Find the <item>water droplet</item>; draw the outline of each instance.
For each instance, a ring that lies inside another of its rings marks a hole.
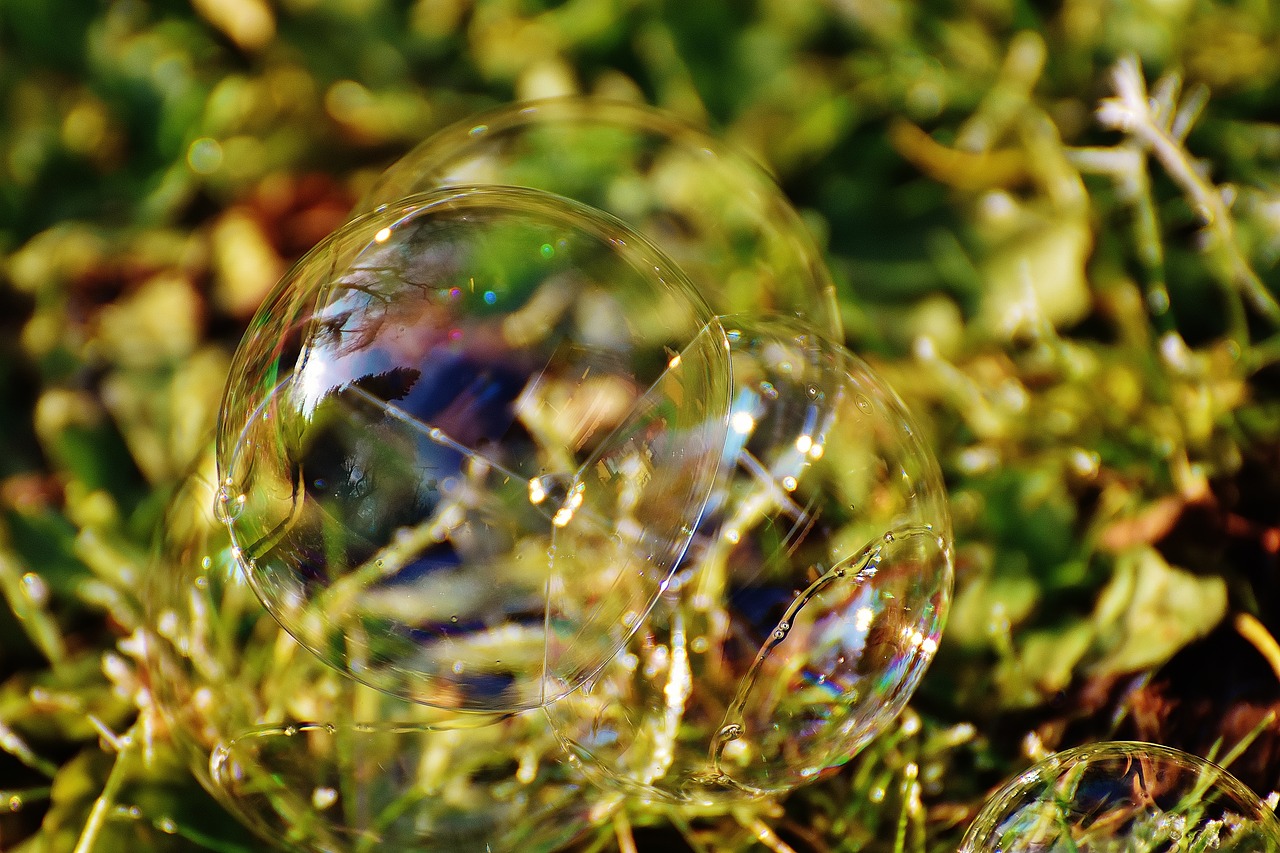
[[[312,797],[312,805],[318,810],[324,810],[331,806],[337,799],[338,793],[333,787],[322,786],[314,789]]]
[[[8,806],[11,812],[17,812],[21,810],[24,804],[22,799],[16,795],[9,797]]]
[[[726,743],[740,739],[743,734],[743,725],[739,723],[732,723],[722,727],[718,734],[718,740],[722,743]]]
[[[28,599],[38,606],[42,606],[47,602],[49,594],[48,585],[42,577],[33,572],[27,572],[22,577],[23,590]]]
[[[217,491],[214,503],[214,514],[218,521],[227,525],[232,524],[239,516],[243,510],[246,501],[246,497],[232,479],[228,479]]]
[[[452,615],[450,618],[451,623],[455,623],[454,624],[458,623],[459,619],[457,615]]]
[[[550,505],[558,507],[563,505],[572,485],[572,477],[565,475],[548,474],[530,478],[528,485],[528,496],[530,503],[537,505],[550,501]]]
[[[1163,288],[1154,289],[1148,293],[1147,298],[1148,307],[1152,314],[1159,316],[1165,314],[1170,309],[1170,300],[1168,292]]]
[[[863,413],[869,415],[873,413],[872,405],[868,399],[864,396],[859,395],[856,399],[856,404]]]
[[[176,822],[170,818],[165,817],[157,821],[155,825],[161,832],[172,835],[176,833],[178,828]]]
[[[296,726],[291,725],[284,728],[283,733],[286,737],[291,737],[297,734],[298,730]]]

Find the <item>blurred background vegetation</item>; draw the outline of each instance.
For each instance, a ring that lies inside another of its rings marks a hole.
[[[1254,738],[1232,769],[1263,795],[1280,786],[1280,646],[1280,364],[1280,8],[1267,0],[973,0],[697,0],[0,0],[0,658],[0,850],[249,850],[259,848],[189,778],[148,717],[146,676],[138,666],[139,582],[163,499],[209,436],[230,352],[257,303],[292,260],[342,222],[354,200],[383,167],[434,130],[487,106],[574,91],[654,103],[706,126],[767,163],[824,248],[838,285],[849,344],[887,374],[924,424],[948,479],[958,538],[958,594],[940,654],[906,716],[843,772],[762,814],[777,838],[753,822],[706,817],[683,826],[689,845],[706,850],[746,848],[759,837],[800,850],[950,850],[988,791],[1047,751],[1107,736],[1153,739],[1207,756]],[[640,848],[670,849],[661,816],[630,814]],[[118,764],[115,759],[123,734],[148,737],[147,761]],[[581,842],[592,850],[627,840],[605,825]]]

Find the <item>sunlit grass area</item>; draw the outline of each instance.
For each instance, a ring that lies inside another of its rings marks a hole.
[[[789,2],[242,0],[140,3],[7,0],[0,8],[0,824],[0,849],[24,851],[256,851],[264,844],[200,787],[152,700],[163,689],[144,664],[144,617],[154,538],[174,489],[208,449],[232,353],[259,303],[289,266],[345,220],[385,167],[433,132],[481,110],[523,99],[583,94],[660,106],[760,161],[799,211],[834,277],[846,343],[898,391],[940,461],[956,537],[956,594],[937,656],[905,713],[839,770],[789,795],[721,809],[685,809],[589,790],[590,829],[567,841],[550,817],[502,840],[531,849],[566,842],[575,850],[953,851],[989,793],[1050,752],[1112,737],[1153,741],[1222,760],[1263,798],[1280,785],[1280,585],[1280,11],[1266,2]],[[458,779],[563,772],[558,743],[510,754],[521,736],[509,728],[472,736]],[[285,667],[271,645],[248,663],[262,677],[258,694],[221,700],[319,705],[343,689],[337,672]],[[329,789],[292,790],[288,767],[251,791],[325,807]],[[317,754],[341,757],[354,741],[309,729]],[[302,822],[258,830],[298,842],[322,831]],[[362,732],[364,749],[394,751],[379,732]]]

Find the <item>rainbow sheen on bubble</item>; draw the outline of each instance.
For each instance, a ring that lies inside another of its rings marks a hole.
[[[906,410],[873,370],[849,352],[794,320],[724,317],[733,368],[733,399],[719,477],[685,562],[625,651],[578,691],[545,708],[557,731],[594,781],[638,796],[676,802],[717,803],[788,791],[842,765],[899,714],[934,654],[949,602],[952,568],[950,521],[939,471]]]
[[[1219,766],[1191,754],[1160,745],[1135,742],[1110,742],[1083,746],[1051,756],[1007,784],[989,800],[971,826],[960,847],[960,853],[1173,853],[1177,851],[1219,851],[1223,853],[1261,853],[1280,849],[1280,822],[1258,796]]]
[[[258,315],[233,364],[219,435],[220,510],[247,576],[271,614],[310,652],[364,683],[412,701],[455,710],[506,711],[537,707],[571,690],[613,655],[670,577],[710,490],[724,429],[728,370],[723,331],[693,288],[657,250],[609,216],[541,191],[476,187],[417,195],[351,222],[300,262]]]

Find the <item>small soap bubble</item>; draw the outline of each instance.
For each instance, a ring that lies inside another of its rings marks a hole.
[[[736,740],[742,736],[743,728],[741,724],[731,724],[723,727],[718,734],[719,740],[725,742]]]
[[[231,524],[237,520],[245,505],[246,497],[233,481],[228,480],[217,491],[214,502],[214,512],[219,521],[225,524]]]
[[[1259,797],[1222,768],[1202,758],[1161,745],[1135,742],[1108,742],[1079,747],[1053,755],[1003,787],[984,806],[961,842],[960,853],[1044,853],[1051,850],[1078,853],[1153,853],[1176,850],[1213,850],[1222,853],[1263,853],[1280,849],[1280,821]]]
[[[911,417],[881,378],[841,346],[788,319],[726,316],[733,372],[733,402],[719,476],[683,564],[626,649],[636,666],[614,659],[586,687],[547,706],[546,712],[572,754],[597,784],[667,802],[730,803],[791,790],[845,762],[896,718],[934,655],[949,602],[953,572],[948,509],[937,463],[913,432],[900,429]],[[680,724],[670,724],[672,697],[680,697]],[[832,452],[813,455],[818,444]]]

